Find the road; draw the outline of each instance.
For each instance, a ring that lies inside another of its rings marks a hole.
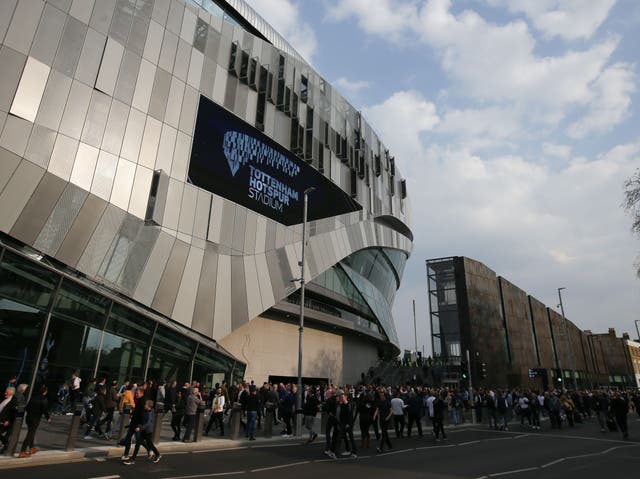
[[[225,450],[166,453],[158,464],[153,464],[143,455],[138,457],[135,465],[125,466],[116,458],[103,458],[87,459],[81,462],[19,469],[7,471],[12,479],[47,477],[82,479],[97,478],[106,479],[131,478],[184,479],[202,479],[220,477],[230,477],[263,479],[293,477],[309,479],[335,477],[389,478],[399,473],[402,478],[456,478],[487,479],[491,477],[503,477],[527,479],[579,477],[583,479],[609,477],[613,472],[618,477],[634,477],[640,467],[640,441],[633,437],[634,431],[640,431],[640,423],[636,420],[632,426],[632,441],[623,441],[619,433],[600,433],[594,420],[574,429],[550,430],[546,427],[539,431],[521,429],[499,432],[477,427],[461,429],[449,428],[447,441],[436,442],[430,437],[392,440],[394,448],[391,452],[379,454],[373,449],[358,450],[358,458],[331,460],[323,454],[324,442],[319,439],[312,445],[293,443],[249,446]]]

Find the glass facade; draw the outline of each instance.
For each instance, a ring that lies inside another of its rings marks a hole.
[[[45,263],[46,259],[26,249],[22,251],[4,246],[0,242],[0,335],[3,345],[0,355],[0,377],[7,378],[16,377],[18,381],[33,385],[47,385],[52,392],[74,372],[86,382],[95,377],[122,382],[125,378],[187,381],[196,380],[211,386],[213,377],[216,381],[242,378],[246,365],[238,362],[214,343],[162,318],[155,319],[154,313],[143,314],[138,306],[124,304],[109,296],[94,290],[86,280],[71,277]]]
[[[427,261],[427,269],[431,325],[434,356],[460,358],[461,352],[460,323],[455,281],[455,270],[454,257],[437,260]]]

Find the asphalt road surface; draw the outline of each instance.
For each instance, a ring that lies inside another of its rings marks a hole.
[[[467,429],[449,428],[447,441],[435,442],[430,435],[422,438],[396,439],[390,434],[394,450],[379,454],[372,448],[359,450],[357,459],[346,458],[330,459],[324,455],[324,437],[320,437],[311,446],[294,443],[241,447],[229,450],[165,453],[158,464],[150,463],[143,448],[134,465],[126,466],[117,458],[96,458],[74,463],[17,469],[3,472],[3,476],[13,479],[30,478],[116,479],[121,478],[200,479],[223,477],[257,479],[298,477],[308,479],[334,477],[375,479],[380,478],[393,478],[397,473],[399,478],[463,478],[482,479],[497,477],[522,479],[559,478],[581,478],[636,477],[640,466],[640,435],[633,437],[634,432],[640,433],[640,422],[633,420],[631,426],[632,440],[623,441],[619,433],[601,433],[594,420],[573,429],[549,430],[548,425],[541,430],[520,429],[507,431],[491,431],[480,427]]]

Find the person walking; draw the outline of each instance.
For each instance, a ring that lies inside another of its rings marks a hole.
[[[447,392],[443,390],[440,395],[436,397],[436,399],[433,404],[434,414],[434,438],[437,442],[441,438],[446,441],[446,437],[443,424],[445,412],[447,409],[447,402],[446,404]]]
[[[353,434],[354,410],[352,403],[349,404],[348,395],[342,394],[339,401],[337,403],[337,408],[336,412],[337,418],[337,429],[333,436],[332,447],[332,451],[335,455],[337,452],[338,445],[341,439],[344,439],[346,448],[343,455],[348,455],[352,458],[357,458],[357,452]]]
[[[375,409],[373,402],[375,396],[365,389],[363,389],[360,393],[357,399],[357,411],[359,418],[359,423],[361,434],[361,448],[370,448],[370,434],[369,430],[373,422],[373,416]]]
[[[249,387],[249,393],[245,392],[242,396],[241,400],[243,409],[246,415],[247,419],[246,435],[251,441],[255,440],[255,431],[257,423],[257,416],[260,403],[260,400],[258,395],[256,386],[252,384]]]
[[[175,401],[172,405],[172,410],[171,427],[173,431],[174,435],[172,439],[174,441],[180,441],[181,430],[181,426],[184,418],[185,406],[185,401],[182,390],[178,389],[176,393]]]
[[[620,391],[616,391],[610,405],[611,410],[616,420],[616,422],[620,430],[623,435],[623,439],[629,439],[628,427],[627,420],[627,416],[629,408],[629,402],[626,396],[620,393]]]
[[[305,393],[306,394],[303,408],[304,424],[305,427],[309,433],[309,437],[306,443],[309,444],[317,438],[317,433],[315,433],[313,428],[318,409],[318,400],[314,391],[307,385]]]
[[[91,413],[90,417],[89,417],[84,439],[87,440],[91,439],[91,431],[94,427],[98,437],[102,436],[101,425],[100,427],[102,416],[106,409],[106,404],[105,400],[106,394],[106,389],[103,387],[99,387],[96,391],[96,396],[90,401],[89,406]]]
[[[144,401],[144,390],[141,388],[137,388],[134,395],[135,406],[132,411],[130,421],[126,436],[119,441],[119,445],[126,447],[121,458],[124,462],[130,459],[129,453],[130,451],[132,438],[136,433],[136,427],[143,423]]]
[[[2,444],[2,448],[0,448],[0,454],[4,453],[7,449],[13,423],[15,419],[17,409],[15,396],[16,388],[9,385],[5,390],[4,395],[4,400],[0,404],[0,441]]]
[[[378,453],[383,453],[385,443],[390,451],[393,448],[388,435],[388,424],[393,414],[390,401],[387,397],[384,389],[380,389],[378,393],[378,399],[376,403],[376,410],[374,413],[374,419],[379,421],[381,436],[379,444],[376,449]]]
[[[404,434],[405,420],[404,416],[406,407],[407,407],[404,402],[400,395],[400,391],[397,391],[394,398],[390,402],[392,412],[396,438],[401,439]]]
[[[106,429],[103,437],[107,440],[110,440],[112,436],[112,427],[114,416],[115,409],[118,399],[118,393],[117,382],[118,381],[114,380],[111,386],[105,395],[105,417],[98,422],[97,429],[100,429],[102,425],[106,425]]]
[[[133,455],[129,458],[123,461],[123,464],[128,465],[135,464],[135,460],[138,454],[140,447],[143,446],[148,450],[146,451],[153,453],[150,460],[155,463],[160,462],[161,456],[158,450],[153,443],[153,433],[155,417],[154,416],[154,401],[149,399],[144,402],[143,411],[141,416],[142,422],[141,424],[136,424],[134,430],[136,434],[136,444],[134,448]]]
[[[39,451],[34,445],[35,435],[41,420],[42,416],[45,416],[47,422],[51,422],[49,411],[49,406],[47,397],[48,393],[48,388],[43,385],[38,395],[34,395],[28,403],[26,407],[26,414],[27,434],[23,442],[19,455],[22,458],[29,457]]]

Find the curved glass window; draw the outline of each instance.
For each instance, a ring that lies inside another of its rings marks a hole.
[[[406,254],[398,250],[372,248],[359,251],[344,259],[342,262],[372,283],[383,295],[388,303],[392,305],[406,261]]]

